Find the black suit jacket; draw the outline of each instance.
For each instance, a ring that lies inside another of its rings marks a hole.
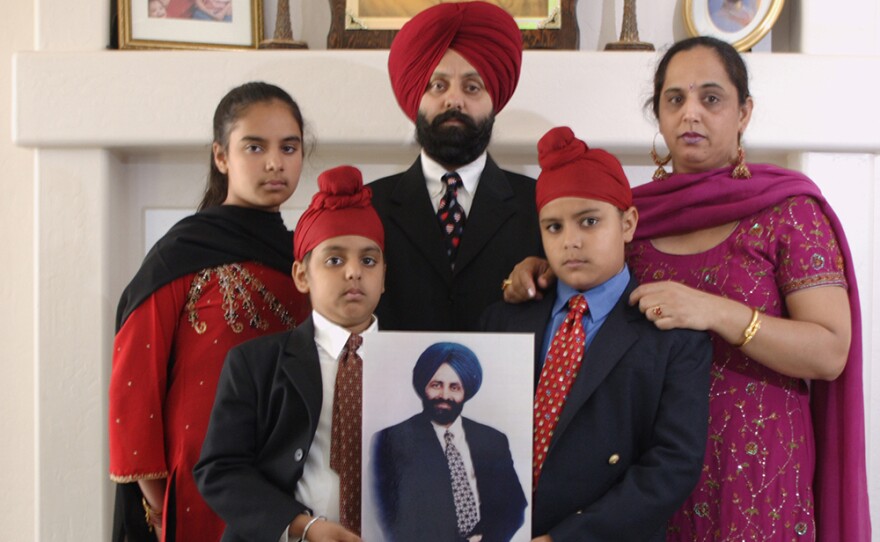
[[[403,422],[380,431],[374,438],[372,467],[375,478],[374,492],[382,526],[389,542],[453,542],[460,540],[447,460],[442,446],[428,416],[420,413]],[[480,501],[480,521],[471,534],[483,534],[482,542],[507,542],[523,524],[526,500],[514,469],[507,437],[493,428],[463,417],[462,422],[474,467]]]
[[[664,541],[666,521],[692,491],[699,478],[707,439],[709,375],[712,351],[707,333],[685,330],[660,331],[626,300],[636,283],[633,279],[591,343],[562,412],[533,499],[533,536],[550,534],[554,542],[609,542]],[[531,332],[535,334],[536,382],[540,369],[540,359],[545,330],[555,297],[555,292],[540,301],[519,305],[500,303],[489,308],[484,316],[484,329],[491,331]]]
[[[382,220],[385,231],[385,256],[387,264],[385,291],[376,311],[382,329],[396,330],[475,331],[479,329],[479,317],[488,305],[501,299],[500,284],[524,257],[542,254],[535,199],[535,181],[531,178],[501,170],[489,156],[479,182],[457,254],[455,270],[451,269],[442,234],[426,188],[420,158],[405,172],[378,180],[369,185],[373,192],[372,202]]]
[[[322,381],[312,319],[308,319],[294,330],[262,337],[244,343],[230,350],[221,373],[217,393],[200,459],[193,471],[200,491],[208,504],[228,524],[222,541],[275,542],[294,517],[308,508],[295,500],[294,491],[299,480],[316,430],[322,402]]]

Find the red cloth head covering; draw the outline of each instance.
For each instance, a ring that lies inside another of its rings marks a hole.
[[[315,194],[309,206],[300,218],[295,229],[293,244],[295,261],[302,261],[305,255],[326,239],[347,235],[358,235],[375,241],[384,252],[384,231],[380,218],[371,204],[371,189],[363,186],[362,175],[357,168],[350,166],[340,166],[323,172],[318,178],[319,192]]]
[[[388,64],[391,83],[399,105],[411,120],[415,123],[420,102],[433,72],[448,49],[453,49],[475,68],[485,83],[496,113],[502,110],[514,92],[519,78],[522,55],[522,35],[513,17],[499,7],[482,1],[442,3],[424,10],[408,21],[396,35],[390,49]]]
[[[538,142],[538,160],[542,170],[538,178],[536,188],[536,204],[539,212],[548,202],[561,197],[575,197],[592,199],[608,202],[622,210],[628,209],[632,204],[632,192],[627,178],[619,161],[611,154],[601,149],[591,149],[581,140],[576,138],[569,127],[556,127],[548,131]]]

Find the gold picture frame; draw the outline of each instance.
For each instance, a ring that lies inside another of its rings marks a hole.
[[[117,0],[119,49],[256,49],[263,37],[262,0]]]
[[[784,6],[784,0],[684,0],[683,11],[685,26],[690,36],[711,36],[726,41],[739,51],[749,50],[769,32],[777,20]]]
[[[331,26],[327,41],[328,48],[378,49],[389,48],[394,36],[404,23],[420,10],[443,1],[457,1],[453,0],[331,0]],[[524,47],[531,49],[578,49],[579,33],[575,8],[577,0],[488,0],[504,8],[513,16],[522,31]]]

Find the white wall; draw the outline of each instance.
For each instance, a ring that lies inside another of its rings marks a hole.
[[[34,539],[35,486],[35,462],[34,335],[34,190],[33,151],[16,147],[11,142],[12,84],[11,52],[33,48],[34,5],[29,2],[9,2],[4,8],[0,23],[0,79],[0,120],[0,170],[3,196],[0,200],[0,253],[4,255],[3,273],[0,282],[0,343],[4,346],[0,358],[0,380],[5,384],[0,399],[0,463],[4,465],[0,495],[0,523],[4,539],[25,541]]]
[[[48,143],[44,134],[37,152],[12,146],[7,129],[0,138],[0,164],[6,189],[0,205],[0,224],[3,228],[2,254],[10,254],[0,286],[4,309],[0,329],[4,353],[0,369],[8,384],[0,398],[2,417],[0,455],[6,470],[0,506],[0,538],[11,540],[105,540],[112,485],[106,480],[106,381],[115,299],[142,253],[142,208],[147,207],[186,207],[195,203],[207,154],[200,119],[210,115],[198,109],[195,132],[183,133],[180,146],[151,142],[135,150],[115,147],[114,142]],[[865,66],[858,56],[879,54],[880,19],[875,0],[790,1],[786,22],[796,20],[788,40],[777,40],[787,29],[774,30],[774,49],[841,55],[836,67],[834,89],[789,121],[803,131],[771,125],[780,117],[767,109],[753,121],[749,136],[770,158],[786,160],[778,153],[793,152],[778,135],[789,129],[790,138],[825,130],[843,139],[862,132],[872,153],[879,148],[865,119],[876,121],[880,107],[857,97],[870,91],[863,73],[846,73],[845,65]],[[880,324],[880,296],[871,287],[880,277],[880,252],[873,249],[880,227],[880,198],[873,188],[880,177],[877,154],[796,154],[790,158],[818,181],[843,218],[854,246],[865,308],[866,348],[880,360],[880,344],[870,343]],[[356,116],[332,115],[333,104],[318,103],[325,88],[311,89],[286,54],[243,53],[255,61],[246,67],[237,55],[210,57],[211,96],[231,86],[229,79],[278,78],[294,89],[313,114],[309,119],[320,141],[328,141],[313,158],[292,206],[301,206],[308,200],[317,170],[344,161],[361,164],[368,179],[406,164],[412,151],[403,146],[377,159],[368,148],[352,154],[344,136]],[[100,51],[107,43],[109,3],[105,0],[35,0],[9,3],[0,22],[0,81],[12,81],[11,52],[33,50],[49,53],[71,53],[71,64],[91,68],[78,52]],[[577,105],[569,115],[533,84],[521,86],[506,118],[499,118],[499,159],[517,170],[534,172],[531,147],[536,124],[576,121],[578,130],[594,130],[628,153],[629,166],[644,169],[651,130],[636,122],[627,142],[593,105],[605,103],[614,78],[612,71],[604,90],[595,75],[581,74],[571,79],[578,86],[589,80],[592,101],[565,100]],[[88,103],[98,72],[64,73],[63,69],[25,89],[41,98],[23,111],[47,132],[70,124],[95,133],[96,117],[80,107],[55,108],[57,101],[78,93]],[[598,50],[619,35],[622,0],[579,1],[582,50]],[[639,6],[640,37],[660,46],[682,36],[681,0],[643,0]],[[327,0],[292,0],[295,37],[308,40],[313,49],[323,49],[330,17]],[[388,150],[390,140],[407,141],[412,130],[391,104],[390,119],[382,125],[383,148]],[[869,357],[866,372],[870,427],[876,427],[880,411],[880,374],[872,373]],[[790,89],[769,80],[772,72],[756,82],[768,104],[780,103]],[[873,461],[870,466],[874,524],[880,529],[880,472]],[[163,121],[130,125],[124,134],[162,133]],[[376,68],[368,61],[364,77],[387,103],[389,90],[368,73]],[[170,67],[193,65],[186,53],[163,53]],[[347,68],[337,60],[319,77],[338,78]],[[13,103],[12,89],[23,90],[15,81],[0,90],[0,101]],[[870,456],[880,456],[880,437],[869,431]],[[837,147],[813,140],[807,148],[827,151]],[[0,107],[0,125],[13,124],[7,109]],[[152,62],[150,53],[115,54]],[[354,125],[355,140],[362,142],[366,126]],[[125,106],[125,83],[113,97]],[[273,0],[265,1],[270,22],[274,14]],[[48,93],[38,87],[61,82]],[[127,82],[130,87],[138,72],[133,69]],[[48,118],[38,118],[43,109],[53,112]],[[803,84],[799,94],[816,91]],[[847,147],[866,152],[851,140]]]

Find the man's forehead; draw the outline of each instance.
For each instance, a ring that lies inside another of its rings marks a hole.
[[[442,363],[435,372],[431,379],[432,381],[437,380],[452,381],[456,381],[460,382],[461,379],[457,372],[449,363]]]
[[[464,77],[476,77],[482,79],[482,77],[477,69],[460,54],[453,49],[448,49],[437,65],[432,73],[432,77],[445,76],[447,77],[453,74],[457,74]]]

